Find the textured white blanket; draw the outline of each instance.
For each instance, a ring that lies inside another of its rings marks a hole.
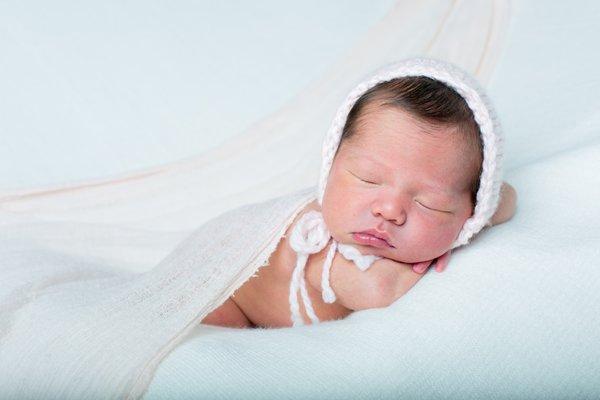
[[[223,302],[261,266],[265,264],[288,226],[296,215],[316,194],[315,186],[264,202],[239,207],[207,222],[195,231],[152,270],[142,274],[117,274],[103,267],[95,266],[87,260],[64,256],[54,251],[21,251],[9,240],[0,241],[1,256],[0,319],[0,375],[2,379],[2,398],[57,398],[64,399],[107,398],[139,398],[147,386],[158,363],[211,311]]]

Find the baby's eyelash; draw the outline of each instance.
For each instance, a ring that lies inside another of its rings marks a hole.
[[[372,182],[364,179],[356,175],[350,171],[348,169],[348,173],[349,172],[358,179],[366,183],[372,184],[376,184],[376,182]]]
[[[429,210],[440,212],[448,214],[451,212],[447,211],[441,210],[431,208],[426,206],[420,202],[415,200],[416,202],[425,208],[427,208]]]
[[[449,214],[451,214],[451,212],[432,208],[427,206],[420,202],[416,200],[415,200],[420,206],[428,210],[440,213]],[[377,183],[366,180],[360,177],[353,173],[349,170],[347,170],[348,172],[361,181],[369,184],[376,185],[377,185]]]

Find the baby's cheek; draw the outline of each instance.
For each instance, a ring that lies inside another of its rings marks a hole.
[[[326,214],[324,211],[323,215],[326,225],[331,235],[335,240],[339,242],[342,238],[346,229],[346,218],[341,214],[339,209],[328,210],[330,211]]]
[[[351,213],[352,213],[344,199],[344,195],[336,191],[337,187],[332,187],[331,190],[327,191],[323,199],[322,213],[326,224],[332,236],[338,235],[342,231],[343,231],[348,221],[352,221]]]
[[[419,262],[429,260],[437,257],[446,251],[445,247],[449,236],[446,231],[438,226],[431,226],[427,224],[423,224],[416,230],[414,225],[413,228],[410,232],[406,232],[410,237],[407,238],[406,247],[402,249],[399,248],[404,255],[406,262]]]
[[[323,218],[328,229],[331,234],[336,230],[338,216],[337,215],[334,208],[330,207],[329,204],[332,204],[328,201],[326,202],[324,197],[323,205],[321,211]]]
[[[425,246],[431,253],[433,258],[437,257],[446,252],[450,246],[456,236],[453,228],[448,226],[443,227],[436,228],[430,230],[429,233],[425,239]]]

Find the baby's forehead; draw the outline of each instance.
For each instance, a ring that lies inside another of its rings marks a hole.
[[[356,143],[349,145],[344,152],[345,165],[349,168],[353,166],[360,170],[382,176],[394,176],[398,174],[410,174],[412,179],[418,179],[431,188],[455,194],[461,193],[469,188],[471,182],[478,177],[478,168],[474,165],[472,157],[465,157],[458,154],[450,158],[446,162],[432,163],[437,165],[433,168],[425,167],[432,165],[426,154],[416,160],[410,157],[406,159],[390,157],[388,152],[386,157],[376,151],[382,147],[363,145]],[[431,185],[427,185],[427,180],[431,181]]]
[[[435,161],[442,159],[447,160],[445,168],[453,170],[457,168],[463,170],[459,175],[471,170],[475,173],[481,164],[481,157],[474,153],[481,150],[474,146],[468,135],[462,131],[458,124],[427,121],[413,113],[396,105],[385,104],[380,101],[370,100],[356,117],[356,124],[352,127],[351,136],[339,145],[347,148],[346,153],[354,154],[358,157],[363,154],[376,154],[385,161],[392,163],[396,157],[403,163],[403,158],[409,159],[428,159]],[[471,178],[474,174],[469,173],[467,179]]]
[[[424,150],[444,147],[445,151],[450,151],[458,157],[465,158],[470,158],[471,147],[466,136],[459,132],[459,126],[455,124],[448,124],[444,125],[434,124],[412,116],[407,112],[400,118],[390,118],[369,114],[360,121],[351,139],[343,143],[354,150],[365,152],[371,152],[378,149],[385,151],[400,146],[404,149],[418,147]]]
[[[360,112],[357,117],[365,122],[369,122],[383,118],[399,120],[401,122],[413,124],[418,126],[423,130],[429,132],[434,133],[451,129],[456,129],[457,124],[449,122],[444,123],[439,121],[425,118],[409,108],[374,100],[367,103]]]

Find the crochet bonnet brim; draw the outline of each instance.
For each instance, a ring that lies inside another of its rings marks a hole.
[[[411,58],[383,67],[357,85],[348,95],[338,110],[324,140],[322,150],[322,164],[318,187],[318,201],[321,206],[327,182],[328,177],[347,117],[354,104],[365,92],[379,83],[406,76],[423,76],[438,80],[448,85],[463,97],[471,110],[480,129],[483,145],[483,160],[479,186],[473,215],[466,220],[460,232],[452,245],[452,248],[467,244],[473,236],[489,223],[498,206],[502,179],[502,141],[499,123],[491,103],[474,77],[455,65],[439,60],[428,58]]]

